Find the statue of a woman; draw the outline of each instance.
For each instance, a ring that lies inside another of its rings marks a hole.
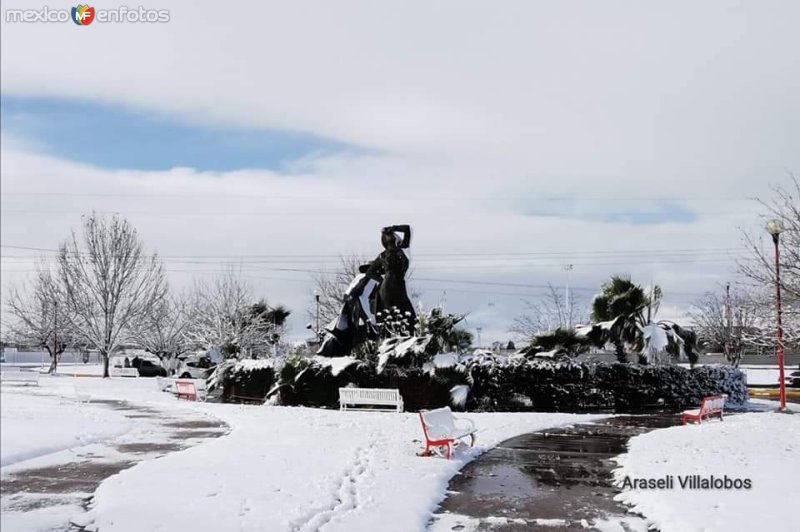
[[[381,240],[384,250],[370,264],[366,274],[367,279],[375,280],[379,284],[374,296],[374,302],[371,309],[376,316],[386,316],[386,311],[393,312],[399,311],[401,317],[406,320],[411,328],[416,318],[413,306],[406,291],[405,276],[409,266],[409,261],[403,250],[410,246],[411,230],[410,225],[395,225],[382,228]]]
[[[338,317],[325,328],[325,335],[317,354],[324,356],[349,356],[353,348],[367,339],[376,339],[380,334],[378,329],[382,328],[385,333],[402,334],[411,334],[417,317],[406,291],[405,276],[409,265],[409,261],[403,250],[410,246],[411,230],[409,225],[396,225],[383,228],[381,234],[381,240],[384,250],[371,263],[360,266],[359,273],[348,288],[344,296],[344,304]]]

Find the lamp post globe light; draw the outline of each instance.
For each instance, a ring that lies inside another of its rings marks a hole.
[[[767,232],[771,235],[774,245],[775,268],[776,306],[776,351],[779,374],[780,411],[784,412],[786,408],[785,379],[784,372],[784,351],[782,321],[781,296],[780,267],[780,259],[779,236],[785,229],[780,219],[772,219],[767,223],[766,228]]]

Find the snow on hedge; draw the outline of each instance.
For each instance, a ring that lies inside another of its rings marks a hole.
[[[359,360],[353,357],[329,357],[315,356],[312,361],[323,367],[329,367],[332,375],[335,377],[352,365],[359,363]]]
[[[246,359],[235,361],[234,372],[244,372],[274,367],[274,360],[270,357],[265,359]]]
[[[631,506],[633,511],[642,514],[661,532],[782,530],[797,529],[797,509],[792,502],[800,499],[800,414],[749,413],[727,417],[723,422],[713,421],[697,425],[679,426],[658,430],[632,438],[629,443],[629,452],[616,458],[621,467],[615,471],[615,480],[621,487],[626,479],[659,479],[671,477],[673,485],[670,489],[626,489],[616,499]],[[704,481],[721,484],[720,488],[706,489],[689,487]],[[748,479],[752,487],[735,489],[735,485],[744,485]]]

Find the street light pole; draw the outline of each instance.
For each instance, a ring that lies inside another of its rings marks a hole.
[[[573,268],[573,264],[568,264],[563,267],[566,273],[565,298],[565,307],[564,312],[566,329],[572,327],[571,318],[572,318],[571,313],[570,297],[569,284],[569,273]]]
[[[314,290],[314,294],[316,302],[316,331],[317,339],[319,340],[321,336],[320,325],[320,294],[318,290]]]
[[[773,219],[767,225],[767,231],[771,234],[774,245],[775,267],[776,305],[776,324],[777,328],[776,333],[776,350],[779,373],[780,412],[786,411],[786,398],[784,368],[784,349],[782,323],[781,292],[780,273],[780,259],[779,236],[784,230],[782,223],[779,219]]]

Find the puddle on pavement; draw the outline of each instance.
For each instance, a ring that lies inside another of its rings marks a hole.
[[[521,435],[506,441],[465,466],[450,482],[447,496],[430,525],[435,530],[473,529],[477,519],[477,530],[499,530],[504,532],[518,530],[587,530],[594,520],[615,516],[632,519],[626,508],[612,499],[620,491],[612,486],[611,472],[616,466],[612,458],[625,452],[628,438],[658,428],[679,424],[678,415],[660,413],[634,416],[620,416],[591,423]],[[437,524],[446,522],[442,515],[446,515],[447,528]],[[458,516],[465,516],[461,524]]]
[[[47,467],[23,470],[10,475],[0,483],[0,491],[4,496],[22,493],[55,494],[76,493],[92,493],[104,479],[132,466],[135,461],[104,462],[82,461]]]
[[[176,443],[129,443],[127,444],[120,444],[115,447],[118,451],[123,453],[142,454],[152,453],[165,454],[169,452],[181,450],[185,448],[184,446]]]
[[[197,430],[184,430],[174,432],[170,437],[173,439],[177,439],[184,440],[182,439],[204,438],[208,438],[219,437],[227,432],[220,430],[209,431]]]
[[[218,429],[225,428],[224,424],[218,421],[204,421],[180,421],[164,423],[164,426],[173,428],[192,429]]]

